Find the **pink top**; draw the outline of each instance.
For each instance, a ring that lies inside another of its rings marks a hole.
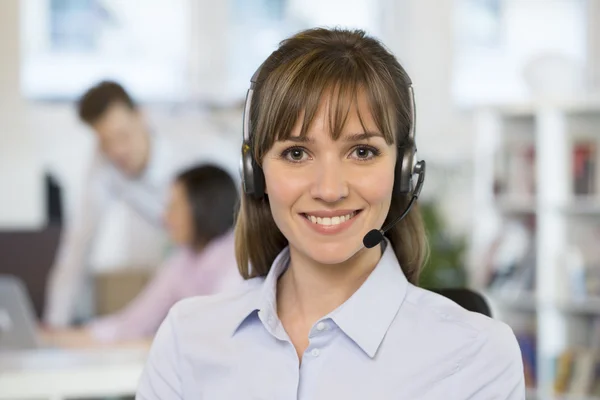
[[[153,336],[172,306],[178,301],[184,298],[193,296],[214,294],[221,291],[232,289],[243,281],[237,267],[234,249],[234,238],[233,231],[213,241],[200,253],[195,253],[188,249],[177,249],[172,256],[168,258],[151,281],[137,297],[121,311],[92,321],[89,326],[92,334],[99,341],[108,342],[133,339]]]

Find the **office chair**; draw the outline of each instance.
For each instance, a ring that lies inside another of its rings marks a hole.
[[[492,318],[492,312],[487,302],[483,296],[471,290],[464,288],[438,288],[436,289],[430,289],[430,290],[443,296],[453,301],[467,310],[479,313]]]

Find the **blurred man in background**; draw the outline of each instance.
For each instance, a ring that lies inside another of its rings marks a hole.
[[[94,131],[97,141],[97,148],[85,181],[85,188],[63,235],[55,263],[49,275],[43,323],[50,328],[66,327],[73,323],[76,317],[78,300],[82,294],[88,274],[88,263],[91,248],[102,217],[112,200],[121,199],[145,219],[154,225],[162,228],[161,218],[165,205],[168,188],[173,178],[180,171],[193,164],[214,163],[221,165],[235,176],[238,163],[238,147],[217,135],[198,137],[192,142],[186,141],[176,135],[162,136],[151,130],[141,110],[124,88],[117,83],[105,81],[89,89],[78,102],[78,112],[80,119]]]

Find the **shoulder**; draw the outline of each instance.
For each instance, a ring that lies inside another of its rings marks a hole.
[[[230,231],[217,238],[214,239],[210,242],[207,245],[200,254],[200,258],[205,258],[210,259],[227,257],[225,258],[230,259],[235,259],[235,236],[233,230]]]
[[[173,246],[168,252],[168,254],[165,259],[163,263],[164,265],[179,264],[177,263],[189,262],[190,259],[194,259],[195,253],[190,249],[184,246]]]
[[[194,253],[190,250],[186,248],[182,247],[176,247],[171,249],[166,257],[161,264],[158,272],[168,271],[179,270],[185,271],[188,266],[193,265],[195,260]]]
[[[400,338],[404,339],[405,344],[400,340],[395,341],[403,351],[394,353],[401,356],[408,354],[416,361],[411,364],[412,370],[422,371],[430,375],[439,392],[453,392],[460,398],[500,398],[508,400],[522,400],[525,392],[523,363],[520,349],[513,331],[507,324],[484,315],[466,310],[452,301],[436,293],[410,285],[400,313],[403,317],[397,325],[411,325],[406,328],[396,328]]]
[[[96,190],[105,190],[114,186],[115,183],[121,179],[120,173],[114,166],[102,153],[99,149],[95,149],[91,157],[84,170],[85,171],[84,186],[86,191],[97,195]]]
[[[262,288],[263,278],[254,278],[243,282],[234,289],[213,295],[192,297],[181,300],[172,307],[169,313],[169,318],[175,332],[184,343],[188,337],[196,343],[203,342],[197,338],[204,337],[207,344],[212,343],[220,338],[230,337],[236,328],[252,311],[253,304],[255,304]]]
[[[496,321],[480,313],[472,312],[467,310],[448,298],[435,292],[411,285],[409,285],[405,301],[407,307],[414,308],[422,312],[424,316],[428,316],[431,318],[443,319],[449,323],[462,326],[466,329],[471,329],[477,331],[484,329],[490,324],[494,324]]]
[[[88,176],[90,175],[96,177],[109,177],[113,175],[118,172],[111,162],[107,159],[99,148],[95,148],[87,166],[87,170]]]
[[[242,279],[238,267],[235,255],[235,245],[233,233],[229,233],[221,237],[213,240],[199,253],[194,254],[190,259],[197,271],[203,275],[210,273],[216,276],[226,276],[232,274],[239,276],[240,282]]]
[[[451,347],[461,347],[462,366],[473,362],[483,356],[505,361],[510,363],[521,364],[520,350],[514,332],[506,323],[475,312],[468,311],[451,300],[439,294],[418,287],[410,286],[405,302],[408,309],[419,314],[423,326],[427,326],[433,336],[438,336],[434,340],[444,346]]]

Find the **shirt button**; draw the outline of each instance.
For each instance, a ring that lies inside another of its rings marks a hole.
[[[318,323],[316,327],[318,331],[322,331],[326,329],[326,324],[322,321]]]
[[[317,348],[313,349],[311,353],[313,357],[317,357],[321,354],[320,353],[319,349],[315,349]]]

